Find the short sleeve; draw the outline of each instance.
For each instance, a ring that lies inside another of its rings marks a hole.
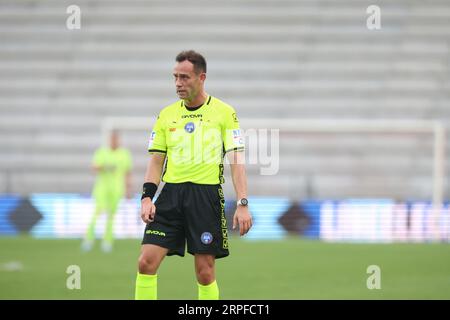
[[[234,109],[230,107],[226,110],[224,118],[224,125],[222,129],[222,138],[224,142],[225,152],[234,151],[242,151],[245,149],[245,145],[244,138],[241,131],[236,113]]]
[[[150,137],[148,148],[148,152],[153,153],[153,152],[166,153],[167,149],[165,134],[165,123],[161,115],[159,115],[156,121]]]

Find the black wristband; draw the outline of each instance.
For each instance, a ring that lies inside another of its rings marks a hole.
[[[143,190],[141,198],[141,200],[147,197],[149,197],[152,201],[153,199],[153,198],[156,193],[158,187],[155,183],[147,182],[143,184]]]

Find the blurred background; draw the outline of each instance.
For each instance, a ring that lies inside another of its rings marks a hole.
[[[448,176],[448,130],[450,123],[450,3],[446,0],[338,0],[232,0],[228,1],[90,0],[30,0],[16,1],[0,0],[0,237],[0,298],[131,298],[130,287],[113,292],[100,286],[75,295],[64,287],[65,263],[72,258],[103,277],[91,262],[105,257],[81,255],[79,245],[93,212],[91,193],[95,178],[91,166],[93,154],[112,128],[120,130],[122,145],[131,151],[134,198],[122,201],[115,222],[115,237],[124,239],[111,254],[118,271],[126,268],[127,286],[131,286],[143,225],[139,217],[140,193],[148,157],[147,146],[154,119],[162,108],[177,100],[171,73],[177,52],[191,48],[205,55],[208,65],[207,92],[236,107],[243,130],[269,129],[269,136],[257,131],[258,148],[268,146],[266,154],[258,154],[258,162],[247,165],[250,202],[255,225],[245,239],[232,238],[237,254],[252,251],[258,256],[245,262],[253,265],[262,257],[285,262],[281,265],[265,265],[273,271],[289,269],[304,280],[316,270],[341,263],[344,278],[313,278],[308,290],[289,278],[274,285],[281,290],[262,290],[256,285],[246,293],[229,285],[225,298],[450,298],[450,220]],[[398,273],[413,264],[418,268],[408,276],[391,277],[393,289],[374,293],[365,287],[365,272],[371,252]],[[25,273],[31,269],[46,271],[55,255],[62,259],[53,263],[61,280],[52,290],[21,292],[16,285],[37,275]],[[226,212],[229,224],[236,205],[228,168],[226,167]],[[66,9],[73,4],[80,8],[80,28],[68,29],[73,12]],[[371,4],[381,8],[379,29],[371,29],[373,11],[366,11]],[[185,298],[174,289],[162,287],[162,298]],[[263,175],[261,169],[277,162],[274,174]],[[100,219],[96,232],[100,237],[106,221]],[[352,278],[355,266],[360,264],[358,281]],[[392,262],[391,257],[399,256],[406,251],[412,254]],[[232,258],[222,274],[234,269]],[[125,258],[119,254],[127,254],[128,267],[119,265]],[[305,252],[314,252],[305,266]],[[414,278],[424,282],[407,282]]]

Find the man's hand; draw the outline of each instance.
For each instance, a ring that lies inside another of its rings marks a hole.
[[[154,221],[155,211],[156,213],[156,208],[152,201],[149,197],[147,197],[141,200],[141,218],[143,222],[147,224],[147,223],[152,222]]]
[[[233,219],[233,229],[235,229],[237,225],[238,227],[239,225],[240,236],[244,235],[249,231],[252,226],[252,217],[249,211],[247,206],[242,206],[238,205],[235,212]]]

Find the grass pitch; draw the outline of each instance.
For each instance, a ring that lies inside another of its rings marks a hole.
[[[247,241],[232,236],[230,240],[230,256],[216,261],[217,278],[222,299],[450,299],[450,244],[335,244],[291,238],[278,241]],[[113,253],[103,253],[99,247],[99,241],[93,252],[81,253],[79,240],[53,240],[16,237],[12,238],[0,238],[0,299],[133,299],[137,260],[140,248],[140,240],[117,240]],[[158,275],[158,294],[160,299],[175,299],[185,300],[197,298],[197,289],[192,256],[188,254],[184,257],[167,257],[161,266]],[[65,272],[70,265],[78,265],[81,270],[81,289],[68,290],[65,283],[70,275]],[[366,283],[369,276],[366,272],[369,265],[378,265],[381,270],[381,289],[368,290]]]

